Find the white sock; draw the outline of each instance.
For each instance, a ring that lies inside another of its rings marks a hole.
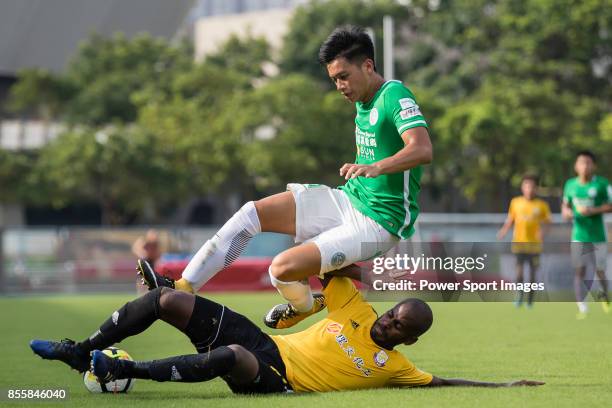
[[[577,302],[578,309],[580,313],[587,313],[588,309],[588,308],[585,302]]]
[[[182,274],[183,278],[190,282],[193,288],[196,292],[219,271],[228,266],[237,259],[253,236],[261,232],[261,227],[254,204],[251,200],[246,204],[230,218],[216,234],[202,246],[190,261]]]
[[[304,283],[300,281],[285,282],[279,280],[273,276],[270,270],[269,271],[270,278],[272,284],[278,291],[294,308],[303,313],[311,311],[313,304],[313,299],[311,289],[308,283]]]

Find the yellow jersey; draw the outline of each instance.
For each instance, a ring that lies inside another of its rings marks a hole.
[[[541,223],[551,223],[551,212],[547,203],[540,199],[536,198],[529,200],[522,196],[512,198],[510,205],[508,215],[513,220],[514,224],[512,251],[516,253],[540,253],[542,250],[542,241],[540,235],[540,229]]]
[[[370,304],[364,301],[361,295],[349,278],[333,277],[323,292],[327,300],[328,316],[304,331],[288,335],[271,336],[278,347],[286,367],[287,379],[295,392],[321,392],[339,390],[387,387],[417,386],[429,384],[434,376],[420,370],[398,351],[385,349],[377,345],[370,337],[370,330],[378,316]]]

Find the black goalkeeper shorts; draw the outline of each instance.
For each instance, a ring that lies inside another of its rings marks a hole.
[[[222,305],[197,295],[193,313],[186,330],[187,334],[199,353],[205,353],[220,346],[239,345],[250,351],[257,358],[259,365],[259,370],[255,379],[250,384],[234,384],[230,378],[223,378],[233,392],[243,394],[284,393],[293,391],[286,378],[286,369],[277,346],[271,338],[247,318]]]

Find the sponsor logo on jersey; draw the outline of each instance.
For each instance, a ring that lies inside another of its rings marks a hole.
[[[348,344],[348,338],[342,334],[338,334],[335,339],[337,343],[354,365],[356,369],[360,371],[364,376],[369,377],[372,372],[370,369],[365,367],[365,362],[363,358],[356,356],[356,349]]]
[[[326,328],[326,331],[330,333],[335,334],[340,333],[343,327],[344,326],[340,324],[335,322],[334,323],[330,323]]]
[[[377,108],[373,108],[370,112],[369,120],[370,124],[370,125],[374,125],[377,123],[378,119],[378,112]]]
[[[375,353],[374,354],[374,360],[375,364],[379,367],[383,367],[385,365],[389,358],[385,351],[381,350]]]
[[[410,98],[401,98],[403,99],[399,99],[398,101],[402,110],[408,109],[412,107],[416,107],[418,110],[418,106],[416,103],[414,99]]]

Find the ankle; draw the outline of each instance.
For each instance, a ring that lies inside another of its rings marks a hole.
[[[175,281],[175,289],[178,290],[190,293],[194,293],[194,290],[190,282],[183,278],[179,279],[180,280]]]
[[[89,356],[90,352],[94,350],[96,348],[92,346],[92,345],[89,339],[87,339],[82,342],[76,343],[75,347],[76,353],[80,355],[81,356]]]

